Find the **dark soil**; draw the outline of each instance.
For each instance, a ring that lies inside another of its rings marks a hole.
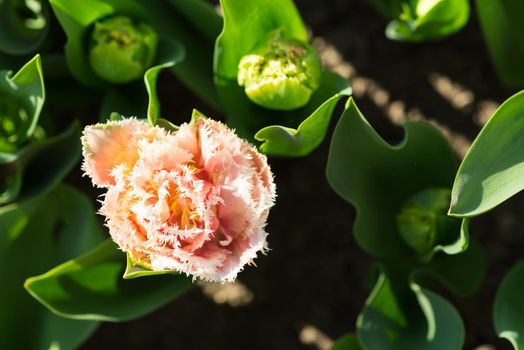
[[[309,157],[295,160],[270,159],[278,187],[278,200],[271,212],[268,225],[270,253],[256,260],[258,268],[248,267],[238,278],[252,294],[252,301],[239,306],[217,303],[198,287],[158,311],[135,321],[118,324],[105,323],[81,349],[233,349],[323,349],[344,333],[354,330],[356,318],[369,292],[366,274],[372,260],[358,248],[350,233],[356,211],[329,188],[324,176],[329,138]],[[361,110],[383,137],[392,142],[400,140],[403,132],[396,124],[407,118],[424,118],[432,121],[441,127],[460,154],[477,134],[487,113],[513,93],[499,84],[488,57],[473,9],[469,24],[460,33],[443,41],[413,45],[389,41],[383,34],[386,22],[367,6],[365,0],[332,0],[328,2],[301,0],[296,3],[315,37],[322,37],[321,45],[330,44],[342,55],[341,59],[327,63],[344,71],[355,86],[355,98]],[[492,324],[491,311],[495,291],[503,275],[521,256],[524,246],[520,213],[524,212],[524,196],[517,196],[490,213],[472,221],[471,235],[482,243],[486,250],[488,262],[487,279],[481,290],[472,297],[451,300],[461,312],[467,329],[466,349],[473,349],[486,344],[493,345],[482,349],[511,349],[509,343],[496,337]],[[176,115],[174,122],[187,120],[193,106],[213,115],[211,111],[189,93],[170,75],[161,75],[165,115]],[[311,326],[323,333],[314,345],[311,336]],[[465,91],[463,100],[452,100]],[[340,107],[331,129],[340,114]]]

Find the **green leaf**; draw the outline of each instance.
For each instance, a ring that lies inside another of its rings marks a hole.
[[[515,349],[524,349],[524,302],[522,296],[524,281],[524,261],[520,261],[507,273],[500,285],[495,298],[494,311],[494,323],[497,333],[500,337],[508,339],[512,344]]]
[[[25,286],[29,293],[56,314],[68,318],[86,320],[115,321],[125,321],[140,317],[160,307],[184,293],[192,286],[191,279],[181,275],[168,275],[131,279],[121,279],[126,263],[125,255],[121,253],[113,242],[108,239],[98,247],[84,255],[64,263],[41,275],[30,278],[26,281]]]
[[[4,0],[0,2],[0,51],[4,52],[11,55],[23,55],[28,54],[34,51],[41,45],[47,34],[50,22],[49,11],[47,3],[41,0],[35,0],[29,1],[25,0]]]
[[[348,87],[335,94],[324,102],[308,117],[295,129],[277,125],[273,125],[265,127],[258,131],[255,135],[255,140],[264,142],[260,146],[260,150],[268,155],[277,156],[305,156],[312,152],[323,140],[326,134],[335,106],[342,97],[351,95],[351,88]],[[333,74],[334,80],[339,77]],[[326,89],[328,85],[325,85],[321,88]]]
[[[45,93],[42,69],[40,57],[41,56],[37,55],[24,65],[14,76],[11,71],[0,71],[0,163],[4,157],[3,153],[14,152],[28,140],[35,130],[41,110],[43,106],[45,98]]]
[[[160,63],[150,68],[145,72],[144,79],[147,92],[149,96],[147,115],[148,120],[151,125],[156,125],[160,114],[160,106],[157,95],[156,88],[156,83],[158,75],[162,69],[172,67],[183,60],[185,55],[184,49],[178,42],[171,40],[173,41],[166,41],[159,49],[158,56],[159,56],[158,60]]]
[[[89,201],[83,194],[68,186],[60,186],[46,196],[38,197],[28,201],[0,207],[0,279],[4,282],[0,292],[0,348],[11,349],[48,349],[53,347],[63,349],[72,349],[77,347],[97,328],[97,323],[80,321],[65,320],[50,313],[27,294],[23,287],[24,280],[31,275],[39,273],[96,245],[102,239],[101,228],[94,214],[94,210]],[[31,330],[31,337],[27,336],[27,329]]]
[[[21,201],[46,193],[60,182],[71,170],[79,160],[81,151],[80,138],[80,124],[75,122],[70,128],[61,134],[51,138],[34,141],[10,157],[3,158],[0,153],[0,205],[11,202],[17,199]],[[7,179],[7,185],[3,185]]]
[[[403,276],[391,275],[382,273],[379,277],[377,283],[357,321],[357,336],[364,349],[398,349],[457,350],[461,349],[464,341],[464,325],[458,313],[453,306],[440,296],[413,283],[408,286],[407,279],[403,281]]]
[[[236,129],[237,134],[248,139],[252,139],[254,134],[257,140],[265,142],[261,145],[261,150],[270,155],[297,157],[306,155],[315,149],[324,139],[334,109],[338,101],[351,93],[347,80],[337,74],[327,71],[323,71],[320,86],[315,92],[306,106],[292,111],[271,111],[258,106],[250,101],[246,96],[243,89],[234,80],[218,87],[221,99],[228,113],[228,125]]]
[[[458,170],[453,188],[450,215],[462,217],[469,217],[481,214],[491,209],[506,200],[510,197],[524,189],[524,130],[524,92],[520,92],[510,98],[499,107],[474,141]]]
[[[216,41],[214,63],[214,71],[216,79],[237,80],[237,69],[241,58],[260,41],[266,37],[268,33],[277,29],[282,29],[286,37],[296,39],[305,43],[308,39],[306,29],[298,11],[291,0],[262,0],[254,1],[232,0],[221,0],[221,4],[224,15],[224,25],[222,31]]]
[[[357,208],[357,216],[353,230],[357,243],[368,253],[381,259],[413,257],[413,253],[400,236],[397,226],[397,215],[405,202],[415,194],[428,188],[451,187],[456,168],[455,156],[449,145],[436,129],[424,122],[410,121],[404,125],[405,137],[402,142],[394,146],[390,145],[380,137],[362,115],[351,98],[335,129],[331,142],[326,173],[328,181],[333,189],[343,198]],[[435,249],[455,253],[467,248],[467,235],[457,227],[445,233],[446,238]],[[456,245],[461,247],[455,250]]]
[[[492,60],[499,77],[503,83],[511,87],[516,87],[520,88],[524,87],[524,65],[521,64],[524,60],[524,23],[522,20],[522,14],[524,10],[524,2],[517,0],[476,0],[476,6],[483,34]]]
[[[458,31],[465,26],[469,18],[470,8],[468,0],[417,0],[413,2],[405,1],[401,4],[402,12],[397,19],[390,22],[386,29],[386,36],[390,39],[394,40],[415,42],[445,37]]]
[[[332,350],[363,350],[363,349],[360,344],[356,335],[351,333],[349,333],[337,339],[337,340],[331,349]]]

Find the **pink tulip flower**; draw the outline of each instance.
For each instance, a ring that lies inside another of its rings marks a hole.
[[[183,124],[173,133],[162,128],[149,126],[145,121],[130,119],[85,127],[82,139],[84,160],[83,169],[96,186],[107,188],[100,213],[105,216],[111,237],[135,263],[155,271],[165,270],[182,272],[204,280],[222,282],[233,281],[246,264],[251,263],[258,253],[267,251],[267,234],[264,229],[270,208],[275,200],[275,184],[265,156],[223,124],[203,117],[198,117],[188,124]]]

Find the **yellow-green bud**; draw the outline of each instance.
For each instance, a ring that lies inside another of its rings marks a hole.
[[[292,110],[303,106],[307,104],[311,96],[319,86],[321,74],[321,66],[319,54],[309,45],[294,39],[283,38],[283,34],[280,30],[271,33],[260,43],[256,46],[252,53],[245,56],[241,59],[238,68],[237,80],[240,86],[244,86],[245,92],[249,99],[256,104],[269,109],[284,110]]]
[[[152,64],[156,53],[158,38],[157,34],[151,26],[142,22],[138,22],[134,23],[130,18],[121,16],[104,19],[95,23],[91,39],[91,43],[89,55],[90,64],[97,76],[112,83],[119,84],[124,83],[141,78],[145,72]]]
[[[405,243],[418,253],[426,253],[438,242],[441,237],[446,235],[446,231],[450,226],[450,221],[456,221],[456,219],[447,216],[447,210],[449,206],[451,195],[451,191],[446,188],[430,188],[417,193],[405,202],[397,216],[397,224],[399,232]]]
[[[19,142],[21,142],[24,136],[25,127],[29,122],[29,115],[22,103],[12,96],[0,95],[0,152],[8,152],[14,150]]]

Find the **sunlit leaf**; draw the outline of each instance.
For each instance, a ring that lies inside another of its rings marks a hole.
[[[500,106],[479,134],[465,157],[458,171],[453,188],[450,215],[462,217],[469,217],[481,214],[491,209],[506,200],[510,197],[524,189],[524,130],[524,91],[513,96]]]
[[[328,85],[325,77],[323,86],[321,85],[319,93],[329,91],[334,94],[323,102],[320,106],[303,121],[299,124],[297,129],[292,128],[279,125],[272,125],[264,127],[255,134],[255,140],[263,142],[260,146],[260,150],[268,155],[277,156],[305,156],[312,152],[324,139],[334,110],[339,100],[351,94],[351,88],[347,87],[346,82],[339,76],[332,73],[325,72],[323,76],[332,78],[332,82],[340,84],[338,87]],[[307,107],[316,105],[316,99],[313,99]],[[318,97],[313,95],[314,98]]]

